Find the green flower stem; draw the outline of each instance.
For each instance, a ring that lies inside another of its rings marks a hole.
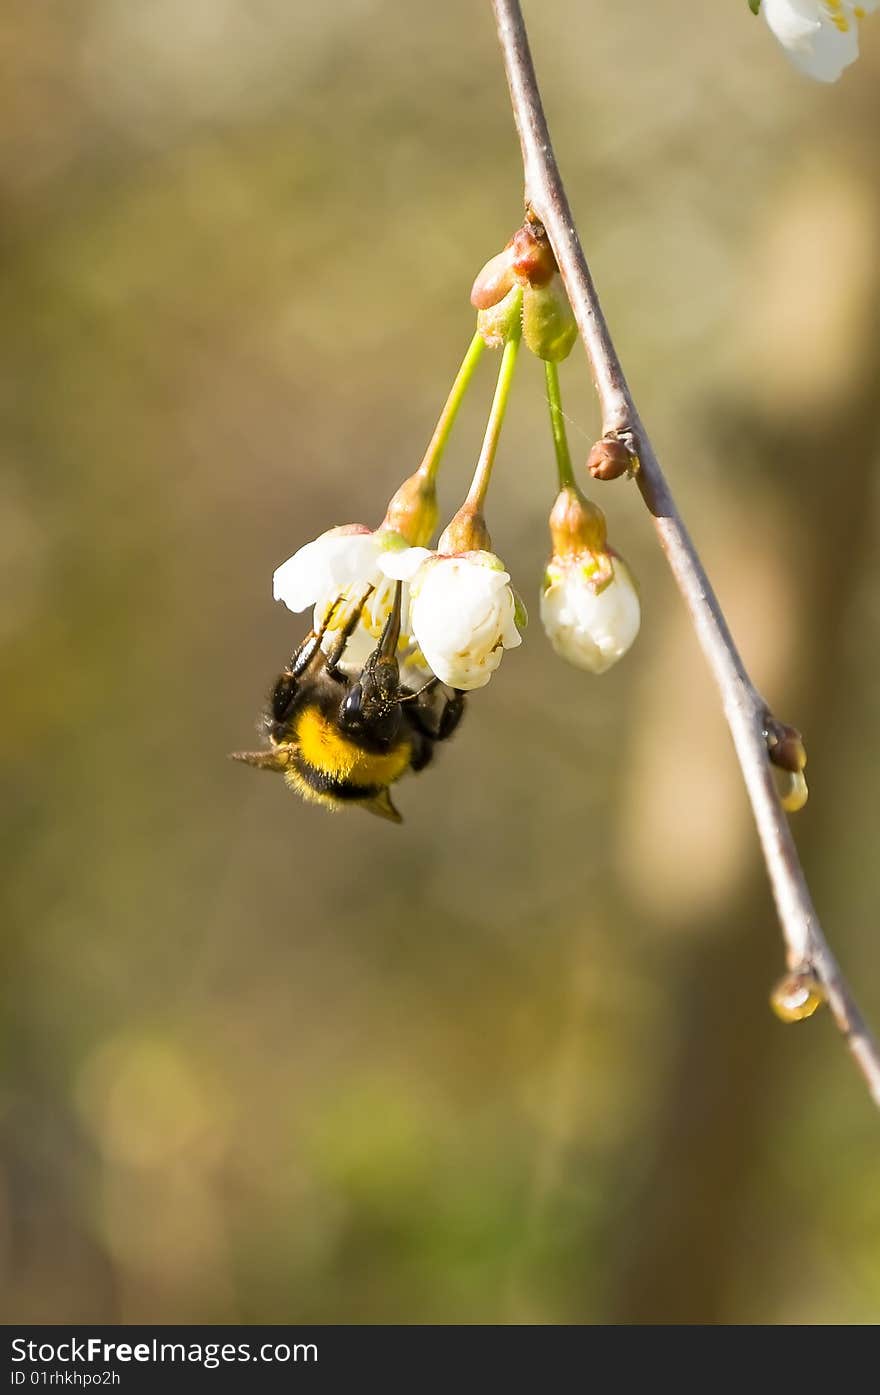
[[[546,359],[544,364],[552,433],[556,457],[560,490],[576,486],[576,482],[565,429],[557,364]]]
[[[418,471],[430,483],[434,484],[441,459],[460,406],[485,347],[485,343],[479,331],[474,336],[462,362]]]
[[[521,340],[521,327],[518,315],[504,347],[495,391],[484,438],[471,486],[465,504],[476,511],[482,512],[489,485],[509,396]]]

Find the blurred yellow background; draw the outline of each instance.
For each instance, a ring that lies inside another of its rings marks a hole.
[[[0,472],[3,800],[0,1307],[6,1321],[692,1322],[873,1322],[880,1316],[878,1120],[827,1014],[787,1029],[770,1017],[766,993],[782,969],[782,949],[721,707],[634,487],[594,487],[642,587],[643,633],[629,657],[601,680],[565,667],[551,652],[536,615],[555,473],[539,363],[522,362],[489,503],[492,536],[532,611],[532,626],[429,772],[399,787],[404,826],[304,807],[277,782],[225,760],[248,743],[266,690],[305,628],[270,597],[272,568],[328,525],[380,519],[389,495],[418,462],[472,328],[470,280],[520,221],[521,170],[488,4],[277,0],[81,0],[76,6],[11,0],[0,19],[2,306]],[[677,0],[534,0],[526,9],[551,126],[602,298],[641,408],[756,681],[778,714],[805,730],[812,798],[795,828],[824,924],[870,1016],[880,1024],[877,855],[880,359],[880,17],[863,25],[863,58],[834,88],[800,79],[744,0],[689,7]],[[468,484],[492,384],[486,362],[453,436],[440,491],[447,517]],[[580,348],[561,371],[574,453],[583,462],[599,423]]]

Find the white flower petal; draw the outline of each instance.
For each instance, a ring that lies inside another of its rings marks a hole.
[[[400,550],[388,551],[381,554],[378,561],[379,568],[385,576],[396,580],[411,581],[425,560],[433,555],[428,548],[421,547],[411,547]]]
[[[809,45],[810,39],[821,27],[821,8],[819,0],[763,0],[761,8],[764,17],[773,34],[784,47],[791,48],[801,44]]]
[[[810,77],[823,82],[835,82],[846,67],[858,58],[858,16],[876,8],[877,0],[859,6],[847,0],[778,0],[763,0],[761,9],[768,26],[782,45],[793,64]]]
[[[273,579],[273,598],[284,602],[291,611],[300,612],[314,604],[319,597],[334,590],[338,594],[353,581],[376,570],[375,559],[378,549],[371,531],[361,525],[351,525],[332,529],[302,547],[275,571]]]

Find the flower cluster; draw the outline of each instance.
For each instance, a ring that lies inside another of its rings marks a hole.
[[[476,330],[420,467],[396,490],[377,529],[356,523],[333,527],[303,546],[274,572],[274,596],[294,612],[313,611],[311,630],[276,683],[266,720],[269,750],[238,753],[237,758],[259,768],[279,770],[302,797],[334,809],[355,803],[386,818],[399,819],[387,787],[408,768],[421,769],[430,760],[432,744],[450,734],[461,717],[463,694],[487,687],[507,651],[521,646],[527,612],[493,546],[483,512],[521,343],[543,360],[556,462],[557,495],[549,516],[551,551],[540,593],[540,618],[555,653],[578,668],[602,674],[626,653],[638,633],[641,607],[627,564],[608,545],[604,515],[578,488],[567,443],[557,364],[570,353],[576,326],[544,229],[529,220],[481,271],[471,294],[478,313]],[[431,547],[438,520],[436,474],[461,402],[487,345],[501,350],[501,361],[483,440],[465,501]],[[593,479],[608,480],[635,473],[639,462],[625,444],[611,434],[595,446],[587,463]]]
[[[400,656],[414,676],[433,677],[462,692],[484,687],[500,663],[503,651],[522,643],[517,624],[517,605],[502,563],[488,550],[467,547],[453,551],[409,546],[402,535],[384,528],[374,531],[357,524],[333,529],[308,544],[275,571],[274,596],[297,612],[314,607],[314,629],[323,629],[322,645],[328,653],[356,607],[360,618],[346,645],[341,667],[349,672],[361,669],[380,638],[391,611],[397,580],[404,581]]]
[[[578,486],[567,440],[558,366],[568,355],[575,337],[574,319],[546,233],[531,215],[501,251],[488,261],[475,280],[471,297],[478,324],[419,468],[394,493],[377,528],[360,523],[333,527],[305,545],[274,571],[274,597],[295,612],[313,611],[312,627],[276,683],[265,720],[269,750],[237,753],[237,758],[259,768],[279,770],[302,797],[334,809],[356,805],[398,821],[388,787],[408,769],[421,770],[433,756],[433,744],[451,734],[461,718],[465,694],[487,687],[507,652],[521,646],[527,612],[490,537],[484,509],[521,345],[542,360],[555,460],[556,487],[549,515],[550,553],[539,589],[539,616],[552,651],[577,669],[603,675],[626,655],[640,630],[641,608],[637,587],[627,563],[609,543],[604,513]],[[500,350],[500,365],[483,438],[466,498],[434,543],[438,522],[437,475],[457,413],[487,347]],[[798,733],[768,719],[767,744],[785,809],[800,809],[807,797],[804,747]],[[632,479],[641,468],[632,431],[611,429],[590,449],[585,472],[595,482]]]
[[[350,629],[341,666],[348,672],[358,672],[375,648],[390,614],[398,581],[403,585],[399,654],[410,669],[464,693],[485,687],[501,664],[504,652],[520,646],[527,615],[501,559],[494,552],[482,512],[521,339],[544,362],[561,491],[549,517],[552,548],[540,596],[540,616],[554,650],[574,666],[601,674],[628,650],[639,628],[640,610],[636,588],[625,562],[608,547],[604,517],[576,486],[565,436],[556,363],[569,353],[577,329],[543,228],[527,222],[477,276],[471,298],[478,310],[478,330],[423,463],[394,495],[378,530],[359,524],[333,528],[299,550],[275,571],[274,595],[296,613],[314,608],[313,626],[328,654],[346,628]],[[427,546],[437,520],[435,471],[463,390],[462,375],[468,380],[485,344],[503,349],[498,382],[471,490],[433,550]],[[623,472],[623,464],[607,465],[622,454],[628,467],[636,464],[620,443],[606,440],[591,455],[590,468],[596,478],[612,478]]]

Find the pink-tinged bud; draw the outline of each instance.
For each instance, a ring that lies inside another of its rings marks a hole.
[[[559,269],[545,232],[541,226],[526,223],[515,233],[511,242],[513,270],[522,283],[535,287],[548,284]]]
[[[440,537],[438,544],[438,552],[442,554],[457,554],[473,552],[492,553],[491,538],[483,514],[477,507],[466,502],[462,505]]]
[[[786,975],[776,983],[770,995],[770,1004],[774,1012],[780,1020],[786,1023],[804,1020],[810,1017],[826,999],[824,987],[812,971],[807,968],[802,968]]]
[[[411,547],[425,546],[433,535],[438,519],[438,507],[436,489],[433,479],[419,470],[405,480],[389,502],[382,528],[400,534]]]
[[[587,460],[587,469],[593,478],[603,481],[610,481],[625,475],[632,477],[639,469],[639,461],[637,456],[625,446],[623,442],[613,437],[607,437],[600,440],[593,445]]]
[[[525,224],[514,235],[503,250],[486,262],[474,281],[470,297],[472,305],[479,310],[486,311],[496,306],[505,299],[517,283],[523,287],[544,287],[552,281],[558,270],[555,258],[546,235],[540,225]]]
[[[480,310],[485,310],[495,305],[505,297],[515,284],[512,242],[507,247],[488,261],[484,266],[473,283],[470,300],[473,306]]]

